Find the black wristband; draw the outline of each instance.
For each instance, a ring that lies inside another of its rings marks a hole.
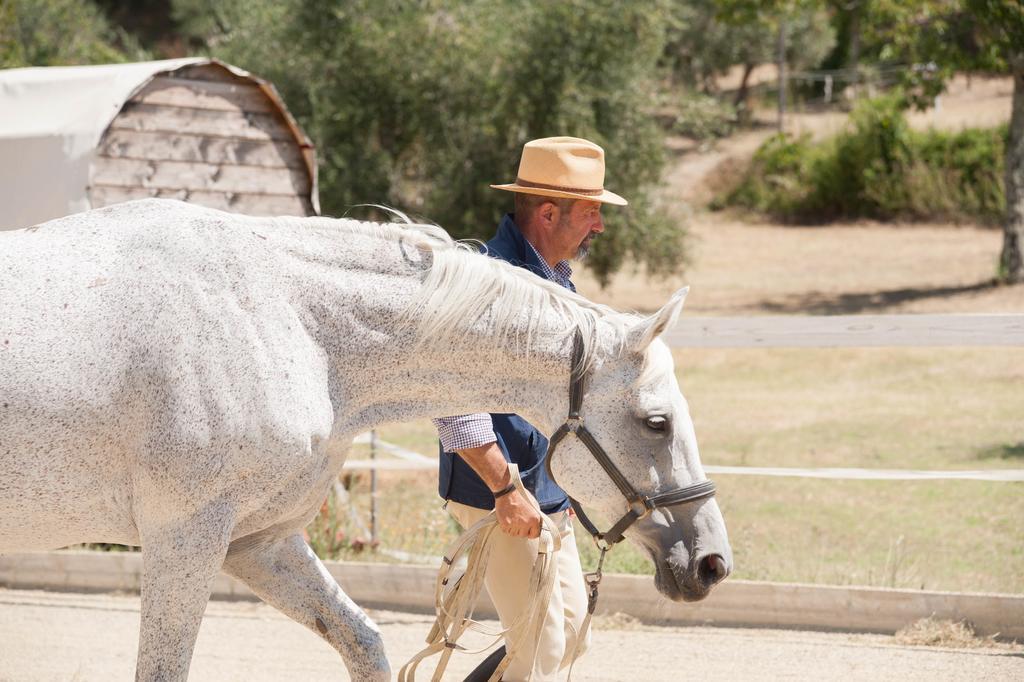
[[[506,495],[512,492],[516,489],[515,483],[511,483],[503,489],[497,492],[493,492],[492,494],[495,500]]]

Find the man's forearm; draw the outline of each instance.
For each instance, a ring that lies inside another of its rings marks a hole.
[[[495,511],[499,524],[503,531],[513,536],[535,538],[540,534],[541,522],[540,512],[536,508],[536,500],[527,492],[525,497],[513,490],[510,494],[497,497],[495,501]],[[496,442],[456,452],[465,461],[484,482],[493,493],[498,493],[508,486],[511,480],[508,463]]]
[[[484,482],[492,492],[497,492],[507,487],[511,480],[508,468],[508,463],[496,442],[492,442],[481,446],[457,451],[457,453],[473,470]]]

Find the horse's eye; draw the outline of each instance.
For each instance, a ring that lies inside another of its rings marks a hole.
[[[646,426],[653,431],[662,432],[667,429],[668,421],[664,416],[654,416],[646,418],[645,422]]]

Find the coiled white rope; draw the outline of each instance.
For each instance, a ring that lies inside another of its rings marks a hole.
[[[435,621],[426,639],[427,646],[404,665],[398,675],[398,682],[415,682],[415,670],[422,661],[438,653],[440,658],[431,682],[440,682],[452,654],[456,649],[469,653],[481,653],[504,638],[507,653],[488,680],[498,681],[516,654],[532,642],[536,654],[557,571],[555,554],[561,547],[561,537],[558,529],[548,516],[541,511],[535,499],[525,491],[515,464],[509,464],[513,484],[524,498],[531,501],[542,520],[537,552],[529,580],[530,601],[516,619],[507,629],[495,632],[472,619],[472,611],[483,585],[490,554],[490,540],[495,532],[501,532],[494,511],[469,528],[448,547],[442,560],[435,586]],[[456,643],[468,629],[492,637],[494,641],[480,649],[470,652]],[[463,554],[467,557],[466,571],[453,581],[454,566]]]

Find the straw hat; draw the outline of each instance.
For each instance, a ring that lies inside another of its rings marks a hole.
[[[585,139],[570,137],[551,137],[530,141],[524,146],[516,181],[510,184],[490,185],[492,188],[509,191],[537,195],[587,200],[624,206],[628,203],[625,199],[603,188],[605,171],[604,150],[599,146]]]

